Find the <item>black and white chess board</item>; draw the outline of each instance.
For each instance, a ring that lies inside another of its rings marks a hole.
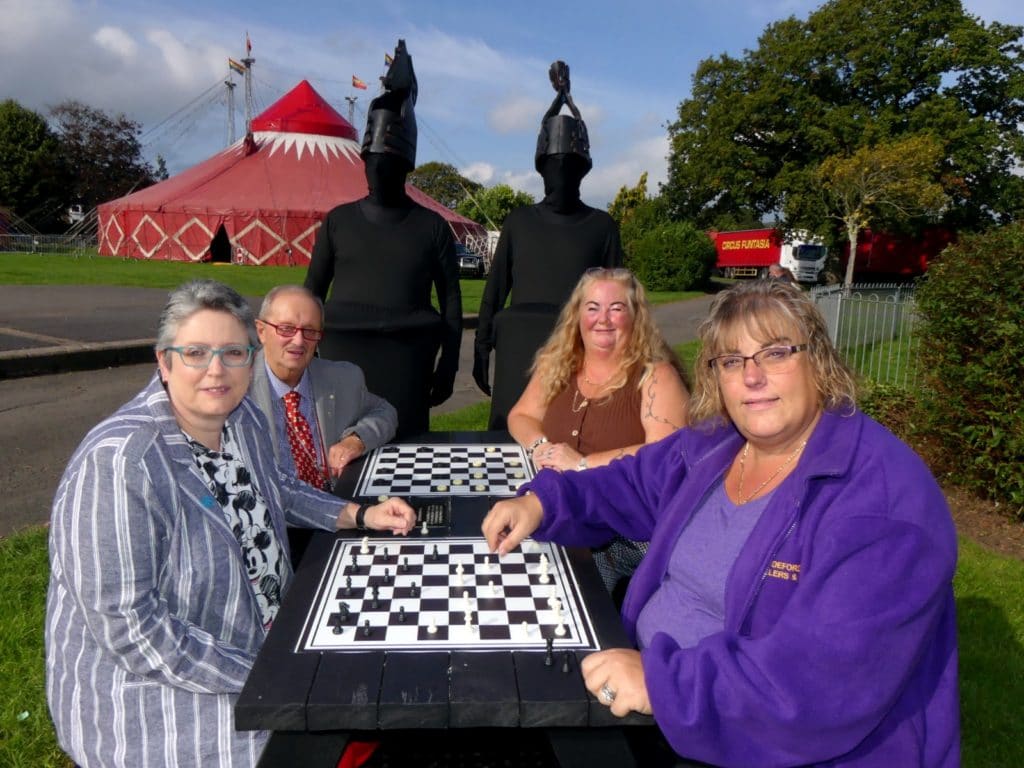
[[[356,487],[356,495],[374,498],[381,495],[413,496],[514,496],[519,487],[533,477],[532,465],[521,446],[512,443],[486,445],[426,444],[385,445],[373,451],[365,463]]]
[[[556,545],[525,540],[519,549],[500,558],[490,553],[483,537],[409,540],[392,538],[342,539],[336,541],[300,636],[297,651],[533,649],[544,650],[550,637],[555,649],[593,649],[599,647],[588,611],[564,549]]]

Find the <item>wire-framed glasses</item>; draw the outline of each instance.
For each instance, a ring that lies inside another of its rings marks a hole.
[[[207,345],[166,346],[165,351],[177,352],[184,365],[194,368],[208,368],[214,357],[219,356],[224,367],[238,368],[249,365],[256,347],[249,345],[241,345],[235,344],[217,348],[213,348]]]
[[[293,337],[297,332],[301,332],[304,339],[311,341],[319,341],[324,335],[322,330],[308,327],[301,327],[290,324],[276,324],[262,319],[259,321],[275,329],[277,335],[282,338],[289,339]]]
[[[737,375],[744,372],[747,360],[751,360],[765,372],[777,372],[785,370],[793,360],[793,355],[807,349],[808,345],[804,344],[768,347],[748,356],[733,354],[722,355],[711,358],[708,362],[709,366],[721,375]]]

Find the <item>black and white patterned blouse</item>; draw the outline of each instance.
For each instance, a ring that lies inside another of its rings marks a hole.
[[[238,450],[231,437],[229,429],[222,432],[221,451],[212,451],[186,434],[188,442],[200,471],[223,510],[228,524],[238,542],[252,588],[258,604],[264,628],[269,630],[280,606],[284,556],[265,503],[253,482],[249,471],[237,456]]]

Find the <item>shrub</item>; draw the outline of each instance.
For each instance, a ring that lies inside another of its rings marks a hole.
[[[921,366],[925,379],[919,403],[921,428],[940,449],[942,463],[955,481],[984,496],[1010,504],[1018,516],[1024,519],[1024,412],[1019,403],[1024,372],[1024,225],[1015,224],[968,237],[946,250],[938,261],[930,266],[928,276],[916,294],[922,319]]]
[[[685,222],[667,222],[650,229],[631,244],[626,262],[649,291],[679,291],[695,289],[706,285],[716,258],[714,245],[704,232]]]

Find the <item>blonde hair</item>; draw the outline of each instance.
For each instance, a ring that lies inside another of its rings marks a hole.
[[[854,374],[842,360],[831,341],[824,318],[812,299],[798,287],[781,280],[758,280],[738,283],[715,298],[708,315],[698,328],[701,347],[695,370],[694,391],[689,405],[692,422],[696,423],[728,418],[715,372],[710,365],[711,358],[733,351],[729,345],[739,332],[745,331],[764,344],[796,333],[798,343],[807,343],[807,355],[821,405],[825,410],[856,409],[856,386]]]
[[[591,268],[583,274],[562,309],[555,327],[544,346],[537,353],[530,372],[540,377],[545,402],[549,403],[556,395],[570,385],[572,379],[582,367],[585,351],[579,328],[580,314],[587,290],[597,281],[608,281],[617,283],[625,288],[627,309],[632,320],[632,330],[621,367],[610,381],[606,390],[609,396],[636,376],[639,387],[658,363],[668,362],[675,368],[686,386],[688,379],[677,356],[665,341],[653,320],[643,286],[627,268]]]

